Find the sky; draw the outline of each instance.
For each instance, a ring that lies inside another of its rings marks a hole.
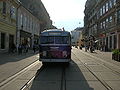
[[[43,3],[46,9],[49,14],[51,20],[53,21],[53,25],[57,27],[58,28],[63,28],[63,26],[65,30],[70,31],[74,30],[75,28],[84,26],[84,8],[86,0],[42,0]]]

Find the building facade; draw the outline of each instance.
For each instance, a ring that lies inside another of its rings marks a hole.
[[[23,6],[22,5],[18,8],[18,12],[17,25],[17,41],[16,39],[17,43],[16,41],[17,46],[20,44],[30,45],[28,46],[32,47],[34,43],[38,44],[39,37],[40,31],[40,24],[41,24],[39,19],[34,16],[30,11]]]
[[[32,47],[34,43],[37,44],[38,44],[39,40],[39,36],[40,32],[44,30],[45,29],[53,28],[52,21],[49,16],[49,15],[41,1],[37,0],[7,0],[4,0],[0,1],[0,53],[3,52],[8,52],[12,48],[13,44],[18,47],[19,44],[26,44]],[[32,2],[36,2],[37,3],[34,3]],[[28,4],[28,7],[24,7],[27,6]],[[34,6],[31,6],[32,5]]]
[[[84,13],[85,13],[84,21],[85,23],[85,35],[89,37],[91,35],[95,36],[97,40],[99,40],[100,43],[106,46],[107,50],[111,50],[110,51],[113,49],[120,49],[120,20],[119,22],[120,16],[120,1],[118,0],[87,0],[85,7]]]
[[[4,52],[9,51],[9,50],[13,43],[14,44],[16,40],[16,11],[17,5],[15,0],[9,0],[7,1],[0,1],[0,52]]]
[[[82,30],[83,32],[84,28],[76,28],[75,30],[71,31],[71,41],[73,46],[77,46],[75,45],[80,46],[82,46],[80,45],[84,43],[81,41],[83,38]]]
[[[40,27],[41,25],[41,31],[45,30],[46,29],[53,28],[52,24],[52,20],[50,18],[49,14],[44,6],[44,5],[41,0],[20,0],[24,7],[28,9],[29,11],[30,9],[30,11],[33,15],[39,19],[40,19],[41,23]]]

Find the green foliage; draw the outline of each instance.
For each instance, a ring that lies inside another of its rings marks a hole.
[[[117,53],[120,54],[120,51]]]
[[[120,53],[119,49],[115,49],[111,51],[113,52],[111,53],[116,54],[120,54]]]

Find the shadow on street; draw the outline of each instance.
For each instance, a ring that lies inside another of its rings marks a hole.
[[[34,79],[30,84],[28,87],[29,87],[29,90],[63,90],[61,89],[61,85],[62,71],[63,67],[65,67],[64,70],[65,68],[64,72],[65,70],[65,87],[66,89],[64,90],[94,90],[94,89],[90,87],[82,72],[76,63],[72,60],[69,65],[70,66],[66,66],[63,64],[56,63],[45,65],[44,65],[38,70]]]
[[[24,59],[35,55],[39,53],[33,53],[33,51],[30,51],[27,53],[18,54],[17,52],[15,53],[0,53],[0,65],[10,62],[16,62]]]

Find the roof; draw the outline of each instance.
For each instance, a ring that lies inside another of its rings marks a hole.
[[[58,35],[63,36],[70,35],[70,32],[66,31],[64,31],[61,29],[49,29],[47,30],[43,30],[45,31],[41,32],[42,35],[49,36],[60,36]],[[56,33],[58,34],[55,34]]]

